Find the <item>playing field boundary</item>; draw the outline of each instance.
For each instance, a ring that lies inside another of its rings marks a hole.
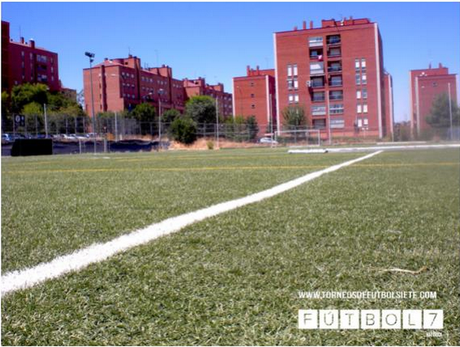
[[[307,154],[330,153],[354,153],[374,151],[381,150],[391,151],[412,150],[437,149],[460,148],[460,144],[433,144],[423,145],[417,144],[415,145],[385,145],[381,146],[359,147],[338,147],[336,148],[332,147],[316,149],[294,149],[288,150],[288,154]]]
[[[103,261],[117,254],[147,243],[160,237],[179,231],[185,227],[208,218],[236,209],[240,207],[267,199],[292,189],[321,176],[338,170],[342,168],[370,158],[382,152],[378,151],[367,155],[329,167],[325,169],[307,174],[298,178],[248,196],[221,203],[202,209],[177,216],[118,237],[103,244],[97,243],[64,256],[60,256],[49,262],[39,264],[31,268],[9,272],[1,277],[2,283],[1,295],[3,296],[21,289],[32,287],[47,280],[59,277],[65,274],[83,269],[92,264]]]

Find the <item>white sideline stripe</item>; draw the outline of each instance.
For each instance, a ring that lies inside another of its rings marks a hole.
[[[176,232],[189,225],[234,209],[272,197],[326,174],[367,159],[382,152],[378,151],[356,159],[332,166],[323,170],[317,171],[257,193],[241,198],[221,203],[199,210],[170,218],[142,229],[123,235],[103,244],[95,244],[70,254],[58,257],[51,261],[28,269],[12,271],[2,276],[2,296],[15,291],[28,288],[50,279],[56,278],[67,273],[80,270],[94,263],[103,261],[116,254],[147,243],[162,236]]]
[[[327,152],[336,153],[341,153],[364,152],[380,150],[405,150],[428,149],[439,149],[456,148],[460,148],[460,144],[440,144],[438,145],[394,145],[396,146],[390,145],[379,146],[367,147],[351,147],[335,148],[313,149],[304,149],[288,150],[288,153],[293,154],[298,154],[305,153],[303,154],[316,153],[323,153]]]

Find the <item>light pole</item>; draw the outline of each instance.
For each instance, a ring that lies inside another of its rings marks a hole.
[[[449,102],[449,106],[450,124],[450,139],[452,142],[453,138],[453,125],[452,110],[451,93],[451,85],[452,84],[448,83],[448,88]]]
[[[216,95],[216,128],[217,146],[215,147],[219,148],[219,112],[218,99]]]
[[[92,62],[94,61],[95,53],[85,52],[85,57],[86,55],[89,59],[90,67],[90,88],[91,94],[92,114],[93,132],[94,150],[94,154],[96,154],[96,125],[95,118],[94,101],[93,90],[92,69]]]
[[[159,100],[159,118],[158,122],[159,132],[159,150],[161,147],[161,123],[162,109],[161,98],[164,92],[163,88],[158,90]]]
[[[332,136],[331,132],[330,115],[330,106],[329,95],[329,91],[326,91],[327,107],[327,114],[328,132],[328,139],[329,145],[332,145]]]

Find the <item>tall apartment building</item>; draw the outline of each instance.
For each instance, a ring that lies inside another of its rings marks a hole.
[[[391,105],[387,104],[391,98],[385,96],[392,91],[387,89],[391,84],[391,76],[386,77],[383,64],[382,41],[377,23],[373,23],[368,19],[354,19],[350,18],[339,21],[333,20],[323,20],[320,28],[314,28],[312,21],[308,29],[305,21],[301,30],[295,26],[294,30],[274,33],[278,126],[281,130],[283,109],[295,105],[304,107],[313,128],[320,129],[322,138],[326,138],[330,130],[332,136],[373,136],[381,138],[390,134],[392,127]]]
[[[16,85],[27,83],[40,83],[48,85],[50,91],[60,91],[61,87],[59,79],[58,68],[58,54],[36,46],[35,42],[32,38],[27,43],[22,36],[19,42],[15,42],[10,38],[9,23],[2,20],[2,90],[10,90]]]
[[[113,59],[106,58],[101,64],[83,70],[84,88],[85,109],[88,114],[92,115],[92,109],[91,80],[93,85],[93,93],[95,113],[111,111],[122,111],[126,109],[131,110],[138,104],[145,102],[149,102],[158,107],[161,101],[162,110],[174,108],[183,111],[185,104],[185,94],[181,81],[173,78],[171,67],[163,65],[162,67],[150,68],[141,68],[141,60],[137,57],[131,55],[127,58]]]
[[[269,69],[261,70],[258,65],[255,70],[247,66],[247,76],[237,77],[233,77],[233,87],[234,103],[233,107],[235,115],[241,115],[245,117],[255,116],[259,127],[259,136],[263,136],[264,133],[271,132],[271,128],[276,129],[276,93],[275,70]]]
[[[232,94],[224,91],[224,86],[221,82],[215,85],[211,85],[206,83],[205,79],[201,77],[197,79],[184,79],[183,82],[187,99],[194,96],[205,95],[210,96],[217,100],[217,105],[219,109],[219,115],[225,117],[231,116],[233,114],[232,103]]]
[[[433,102],[437,96],[443,93],[449,94],[449,89],[452,100],[456,100],[457,98],[456,74],[449,74],[448,67],[443,67],[440,63],[438,68],[432,68],[431,63],[427,69],[410,70],[410,77],[411,101],[411,129],[413,134],[419,135],[422,131],[430,128],[430,125],[426,122],[426,118],[430,113]]]
[[[106,58],[101,64],[83,70],[85,107],[88,114],[92,115],[91,79],[92,75],[93,95],[95,113],[111,111],[118,112],[126,109],[131,110],[138,104],[145,102],[152,103],[158,110],[161,103],[161,110],[176,109],[183,113],[185,109],[185,104],[189,97],[196,95],[209,95],[220,100],[221,114],[226,115],[231,114],[231,94],[225,93],[222,83],[215,86],[207,85],[204,79],[194,80],[181,80],[173,78],[172,68],[165,65],[160,67],[148,68],[142,68],[140,58],[131,55],[127,58],[113,59]]]

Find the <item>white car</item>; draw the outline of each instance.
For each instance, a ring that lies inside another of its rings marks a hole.
[[[269,137],[263,137],[259,139],[259,143],[268,144],[278,144],[278,142]]]

